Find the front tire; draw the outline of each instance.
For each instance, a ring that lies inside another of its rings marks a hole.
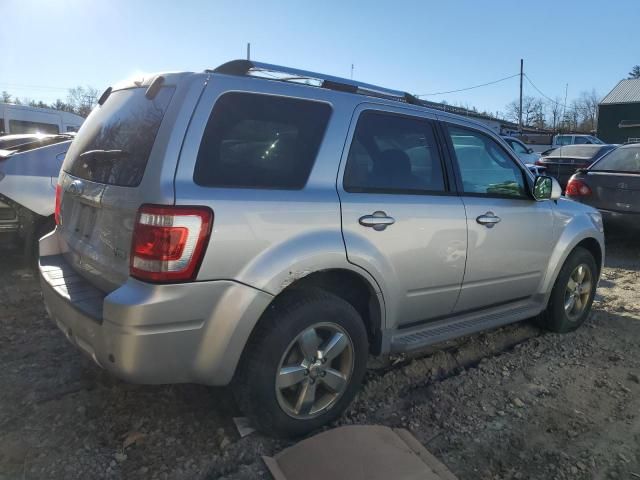
[[[557,278],[552,291],[548,307],[542,315],[542,326],[550,331],[558,333],[565,333],[573,331],[583,324],[590,312],[595,293],[598,276],[598,267],[592,254],[582,247],[577,247],[569,256],[565,262]]]
[[[334,295],[320,290],[299,290],[294,289],[275,301],[260,321],[247,344],[232,386],[236,399],[245,413],[259,430],[269,435],[292,437],[300,436],[336,419],[350,403],[358,390],[365,372],[368,353],[367,331],[359,314],[349,303]]]

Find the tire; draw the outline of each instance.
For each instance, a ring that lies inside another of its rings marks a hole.
[[[587,250],[578,246],[569,256],[560,270],[552,291],[547,309],[541,316],[541,326],[553,332],[560,333],[567,333],[575,330],[583,324],[590,312],[595,293],[598,276],[598,267],[592,254]],[[575,283],[575,279],[580,277],[577,269],[581,266],[586,269],[582,283],[585,288],[579,289],[585,293],[576,296],[576,292],[569,283],[570,279]],[[582,308],[578,310],[578,297]],[[574,296],[573,303],[570,303],[570,296]],[[574,305],[567,311],[567,305]],[[586,285],[587,278],[591,286]]]
[[[285,293],[265,312],[248,341],[232,385],[235,398],[243,411],[260,431],[271,436],[298,437],[316,429],[338,418],[350,403],[360,387],[366,368],[369,347],[367,333],[361,317],[351,305],[339,297],[318,289],[293,290]],[[315,404],[309,401],[315,397]]]

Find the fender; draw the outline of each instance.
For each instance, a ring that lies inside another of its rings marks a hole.
[[[599,244],[602,255],[600,270],[604,265],[605,248],[604,233],[598,229],[588,214],[597,211],[574,202],[569,205],[565,199],[554,209],[556,228],[558,228],[557,237],[546,271],[540,286],[539,293],[543,296],[545,305],[547,304],[554,284],[558,275],[568,256],[579,243],[587,239],[595,239]]]

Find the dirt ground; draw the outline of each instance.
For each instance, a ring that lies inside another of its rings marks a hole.
[[[413,359],[397,359],[393,367],[369,371],[363,390],[338,424],[378,424],[406,427],[461,479],[640,479],[640,243],[629,236],[609,239],[605,269],[592,314],[586,325],[574,334],[558,335],[543,332],[527,322],[467,338],[436,352]],[[260,456],[274,454],[289,444],[255,433],[240,439],[231,417],[240,415],[227,389],[189,385],[167,386],[143,386],[126,384],[106,374],[74,348],[47,318],[33,271],[21,265],[17,253],[0,251],[0,479],[132,479],[240,479],[269,478]]]

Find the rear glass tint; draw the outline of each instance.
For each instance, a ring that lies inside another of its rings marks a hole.
[[[605,156],[592,167],[592,170],[599,171],[612,171],[640,173],[640,146],[634,146],[626,147],[627,146],[619,148]]]
[[[95,108],[80,129],[65,162],[63,169],[72,175],[94,182],[122,186],[137,186],[141,180],[159,128],[174,91],[174,87],[162,87],[152,100],[145,97],[146,88],[135,88],[116,91],[111,94],[103,105]]]
[[[200,185],[210,187],[280,189],[302,189],[306,183],[323,137],[331,111],[329,104],[304,100],[248,93],[227,93],[218,99],[208,121],[199,150],[193,180]]]

